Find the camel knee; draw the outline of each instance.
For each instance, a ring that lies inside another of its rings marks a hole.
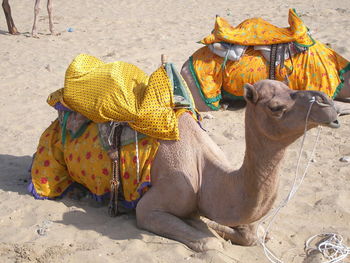
[[[47,7],[48,14],[51,15],[52,11],[53,7],[52,9],[52,4],[48,2]]]
[[[34,11],[35,16],[37,16],[38,15],[40,11],[40,7],[36,7],[35,6]]]

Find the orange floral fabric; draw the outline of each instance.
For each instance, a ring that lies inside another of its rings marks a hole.
[[[305,26],[303,22],[293,9],[289,9],[289,16],[288,20],[290,27],[286,28],[279,28],[260,18],[253,18],[245,20],[236,27],[231,26],[224,18],[220,17],[216,18],[215,26],[213,32],[205,38],[200,42],[206,45],[218,42],[224,42],[242,45],[269,45],[279,43],[297,42],[299,44],[309,46],[313,45],[313,39],[309,36],[307,27]]]
[[[222,90],[238,98],[243,96],[243,84],[248,83],[253,84],[258,81],[269,77],[269,65],[260,52],[251,47],[249,47],[239,61],[232,61],[228,60],[225,67],[222,66],[224,59],[212,53],[208,47],[203,47],[195,52],[190,60],[194,76],[197,82],[198,87],[206,104],[214,109],[218,109],[221,96]],[[349,61],[340,56],[334,51],[321,43],[316,41],[314,46],[309,47],[308,51],[294,55],[292,59],[285,60],[285,68],[276,67],[276,80],[283,81],[288,73],[289,81],[289,88],[296,90],[317,90],[325,93],[330,97],[334,98],[339,91],[341,86],[340,71],[344,69],[349,63]]]

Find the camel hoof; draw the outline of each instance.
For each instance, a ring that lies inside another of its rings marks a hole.
[[[58,32],[53,32],[55,31],[51,32],[52,37],[53,36],[58,36],[62,34]]]
[[[215,250],[222,251],[223,249],[223,243],[217,238],[211,237],[207,237],[209,238],[204,238],[194,243],[190,246],[191,249],[197,252],[203,252],[211,250]]]
[[[11,30],[9,33],[12,35],[19,35],[20,34],[17,30],[16,28],[15,30]]]

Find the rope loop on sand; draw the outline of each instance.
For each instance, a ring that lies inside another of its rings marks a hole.
[[[306,241],[305,246],[305,250],[307,254],[309,254],[314,251],[319,251],[328,261],[324,263],[335,263],[340,262],[347,257],[350,253],[350,248],[343,244],[343,238],[341,235],[333,233],[325,233],[321,234],[318,234],[311,237]],[[316,248],[312,247],[311,245],[317,237],[322,239],[315,244]]]

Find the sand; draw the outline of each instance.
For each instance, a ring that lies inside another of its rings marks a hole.
[[[246,248],[226,243],[224,250],[195,253],[180,243],[136,228],[135,215],[126,215],[116,218],[110,218],[105,207],[95,207],[88,200],[77,201],[66,198],[59,201],[38,201],[27,193],[28,169],[40,135],[43,131],[56,117],[56,112],[45,103],[49,93],[63,86],[65,69],[78,53],[88,53],[109,62],[119,60],[133,63],[148,73],[153,72],[160,64],[160,57],[163,52],[180,69],[183,63],[200,45],[195,43],[213,30],[215,14],[225,17],[234,25],[252,16],[259,16],[279,26],[288,26],[287,18],[288,8],[296,8],[315,38],[325,43],[331,43],[332,47],[346,58],[350,59],[349,37],[350,25],[350,1],[339,0],[331,1],[272,0],[220,1],[163,1],[126,0],[112,1],[91,0],[53,1],[54,26],[60,36],[49,36],[46,2],[43,2],[38,24],[39,39],[30,37],[33,15],[34,1],[10,1],[15,23],[21,34],[17,36],[8,35],[4,15],[0,20],[0,109],[1,115],[0,136],[0,262],[242,262],[268,262],[260,246]],[[341,117],[342,127],[334,130],[323,128],[317,150],[306,177],[296,196],[277,218],[270,234],[271,240],[268,244],[284,262],[305,262],[304,242],[308,237],[325,231],[338,232],[344,236],[344,242],[350,245],[350,197],[349,184],[350,164],[338,161],[341,157],[350,155],[350,141],[349,137],[350,117]],[[238,168],[242,160],[244,151],[244,128],[243,121],[244,109],[213,112],[213,118],[205,119],[203,124],[214,139]],[[279,200],[285,197],[290,188],[297,160],[300,140],[289,148],[280,170],[281,180]],[[312,130],[307,138],[302,160],[309,158],[316,136],[316,130]]]

